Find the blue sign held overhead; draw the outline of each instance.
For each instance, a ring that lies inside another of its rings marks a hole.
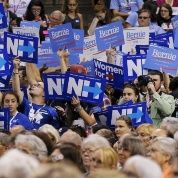
[[[32,63],[37,63],[38,59],[38,38],[36,37],[32,37],[20,35],[9,33],[5,32],[4,35],[4,39],[5,53],[6,53],[9,60],[11,60],[15,57],[18,56],[21,60],[22,61]]]
[[[111,23],[107,25],[105,25],[101,27],[96,28],[95,33],[96,37],[96,41],[98,49],[100,51],[108,49],[111,46],[116,47],[120,45],[124,44],[124,40],[123,29],[122,23],[119,21],[117,22]]]
[[[1,2],[0,5],[0,29],[7,28],[7,20],[4,10],[3,4]]]
[[[106,82],[105,79],[98,78],[90,76],[81,75],[77,74],[68,73],[66,76],[64,84],[63,96],[64,94],[68,100],[72,100],[70,99],[74,96],[78,96],[79,97],[81,101],[95,104],[99,104],[102,103],[104,94],[105,86]]]
[[[51,43],[53,51],[53,52],[57,52],[60,49],[68,48],[69,49],[73,48],[75,46],[75,42],[74,35],[72,28],[71,23],[67,23],[62,25],[61,25],[53,27],[54,28],[50,28],[48,29],[49,35],[49,36]]]
[[[177,75],[178,67],[178,50],[168,48],[164,47],[156,46],[150,46],[147,54],[146,61],[143,67],[148,69],[159,70],[160,70],[171,75],[175,76]]]
[[[0,76],[2,76],[10,74],[9,65],[10,65],[6,59],[7,58],[4,52],[4,50],[0,49]]]
[[[6,60],[3,60],[5,59],[0,56],[0,68],[1,68],[6,64]]]
[[[130,114],[126,115],[128,116],[132,119],[136,119],[137,123],[142,116],[143,116],[143,112],[138,109],[137,110],[135,113]]]

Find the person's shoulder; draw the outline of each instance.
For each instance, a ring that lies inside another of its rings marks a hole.
[[[17,115],[18,119],[28,119],[28,117],[22,113],[20,112],[18,112]]]
[[[80,13],[77,13],[77,15],[80,19],[81,18],[84,16]]]

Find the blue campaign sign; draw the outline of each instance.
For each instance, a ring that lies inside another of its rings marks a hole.
[[[60,61],[58,56],[57,53],[54,53],[51,47],[51,45],[50,41],[44,41],[46,42],[42,42],[41,47],[40,49],[39,47],[38,56],[38,63],[37,65],[39,68],[45,65],[45,66],[50,67],[55,67],[60,66]]]
[[[123,29],[122,23],[119,21],[117,22],[111,23],[107,25],[105,25],[101,27],[96,28],[95,33],[96,37],[96,41],[98,49],[99,50],[105,50],[109,48],[110,47],[116,47],[120,45],[124,44],[124,40]]]
[[[95,69],[94,60],[90,60],[85,62],[79,63],[82,65],[87,69],[87,74],[93,76],[95,76]]]
[[[7,18],[5,14],[3,5],[4,4],[0,3],[0,29],[6,28],[7,26]]]
[[[106,82],[111,85],[112,85],[116,86],[113,84],[117,83],[121,85],[117,85],[117,88],[122,88],[123,86],[124,81],[123,80],[123,68],[116,65],[111,64],[104,62],[94,59],[95,73],[96,76],[102,78],[106,79]]]
[[[149,45],[136,45],[136,53],[139,54],[147,54],[148,48],[149,50]]]
[[[149,41],[149,45],[161,46],[168,47],[169,45],[167,40],[163,39],[152,39]]]
[[[147,122],[147,111],[146,102],[142,102],[140,103],[131,104],[125,105],[117,105],[109,106],[108,109],[109,114],[108,115],[107,125],[110,126],[114,126],[116,122],[116,119],[122,115],[126,115],[130,117],[132,120],[132,125],[135,127],[139,125]]]
[[[5,108],[1,108],[3,109],[0,109],[0,129],[3,130],[8,131],[9,129],[10,116],[10,112],[9,109]]]
[[[105,79],[93,77],[94,76],[79,75],[71,73],[67,73],[69,74],[66,74],[66,78],[65,78],[63,94],[64,94],[70,101],[73,96],[78,96],[82,102],[92,103],[94,104],[98,104],[102,103],[105,89],[106,82]]]
[[[21,61],[33,63],[37,63],[38,53],[38,38],[34,37],[30,37],[21,35],[14,34],[5,32],[4,35],[4,44],[6,51],[6,53],[9,59],[11,59],[17,56],[21,59]]]
[[[53,28],[49,28],[48,31],[49,32],[49,36],[51,43],[53,51],[53,52],[57,52],[59,49],[63,49],[67,48],[70,49],[74,47],[75,46],[75,42],[73,30],[71,24],[72,23],[65,23],[67,24],[60,25]]]
[[[125,55],[124,58],[123,62],[124,74],[124,81],[131,81],[135,80],[138,76],[147,74],[147,71],[143,69],[143,64],[144,64],[146,59],[146,55]]]
[[[174,32],[174,38],[175,36],[174,41],[174,46],[177,50],[178,46],[178,35],[177,37],[178,33],[178,28],[176,28]]]
[[[174,36],[172,31],[170,32],[169,32],[161,34],[155,36],[155,39],[161,40],[165,40],[167,43],[169,48],[170,48],[174,49],[174,37],[172,36]],[[161,45],[159,46],[163,46],[165,45]],[[167,47],[166,45],[165,47]]]
[[[150,46],[148,51],[145,64],[144,63],[144,68],[158,70],[160,70],[174,76],[176,75],[178,68],[178,50],[168,48],[164,47],[154,46]]]
[[[43,78],[45,89],[44,87],[45,91],[45,99],[48,100],[61,100],[65,99],[65,95],[63,93],[63,89],[65,77],[65,74],[43,74]]]
[[[9,64],[7,60],[7,58],[4,52],[4,50],[0,49],[0,76],[8,75],[10,73],[9,68]]]
[[[39,30],[40,26],[40,23],[39,22],[31,21],[21,21],[20,26],[21,27],[25,27],[38,28]]]
[[[84,39],[84,30],[77,29],[73,29],[74,36],[75,42],[75,46],[70,49],[70,52],[72,52],[76,54],[77,53],[78,54],[82,54],[83,53]]]
[[[175,16],[171,19],[172,23],[174,29],[176,29],[178,25],[178,15]]]

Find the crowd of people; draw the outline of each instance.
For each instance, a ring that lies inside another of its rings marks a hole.
[[[155,70],[149,70],[147,75],[139,76],[133,81],[125,82],[122,89],[114,88],[116,87],[108,84],[105,89],[102,105],[98,105],[82,102],[78,96],[73,96],[71,101],[66,100],[46,100],[44,90],[45,86],[42,77],[43,73],[62,73],[69,72],[80,74],[87,75],[87,69],[81,64],[76,64],[70,65],[69,60],[70,56],[68,50],[63,50],[59,49],[57,53],[60,60],[60,66],[53,68],[45,66],[39,69],[36,64],[30,63],[21,66],[21,62],[18,56],[13,59],[13,70],[10,82],[11,89],[1,92],[0,90],[0,107],[9,109],[10,113],[9,120],[9,130],[0,130],[0,177],[5,178],[81,178],[85,177],[92,178],[178,178],[178,172],[178,76],[172,76],[164,72]],[[63,9],[61,12],[57,6],[54,11],[49,14],[45,14],[45,8],[41,0],[31,0],[26,10],[26,13],[19,17],[14,13],[9,10],[9,0],[0,0],[4,4],[5,13],[7,17],[8,27],[7,31],[13,33],[13,28],[20,26],[22,20],[40,22],[39,38],[41,43],[48,38],[48,29],[60,25],[67,23],[71,23],[73,29],[84,29],[86,36],[95,35],[95,29],[104,25],[117,21],[121,21],[124,28],[137,27],[149,27],[150,31],[155,33],[155,35],[173,31],[173,25],[171,20],[174,16],[173,12],[173,8],[178,6],[178,1],[174,0],[109,0],[94,0],[91,2],[93,10],[93,18],[89,24],[80,12],[79,5],[81,1],[75,0],[65,0]],[[127,115],[122,115],[116,119],[115,126],[111,128],[107,125],[98,120],[97,113],[106,110],[108,106],[120,105],[131,102],[135,104],[146,101],[147,109],[144,122],[137,126],[133,125],[132,119]],[[106,50],[107,61],[111,63],[113,56],[117,55],[115,47]]]

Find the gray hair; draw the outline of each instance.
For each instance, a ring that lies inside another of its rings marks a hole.
[[[135,174],[139,177],[144,178],[163,178],[162,171],[158,164],[155,162],[149,159],[139,155],[135,155],[137,156],[133,156],[127,160],[124,166],[124,171],[127,173],[131,173]]]
[[[97,149],[97,148],[106,147],[106,148],[111,147],[107,139],[97,134],[92,134],[90,135],[86,138],[84,139],[82,145],[86,145],[87,144],[91,145]]]
[[[168,131],[169,134],[170,132],[173,136],[175,132],[178,131],[178,119],[174,117],[165,117],[162,122],[160,126],[160,128],[164,129]]]
[[[14,149],[7,151],[0,159],[0,166],[1,170],[0,173],[0,177],[9,178],[26,178],[30,176],[32,172],[38,168],[40,164],[37,159],[16,149]]]
[[[31,151],[33,155],[38,156],[36,157],[40,159],[40,160],[47,156],[48,153],[47,148],[45,144],[41,139],[34,135],[24,135],[20,134],[16,137],[15,141],[15,145],[18,149],[18,146],[22,144],[23,145],[29,146],[28,147]]]

